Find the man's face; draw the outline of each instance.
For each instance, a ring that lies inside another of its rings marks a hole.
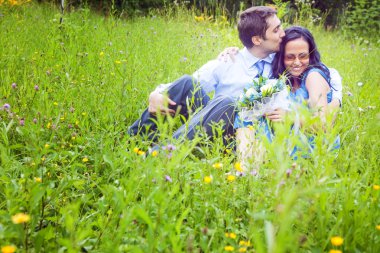
[[[282,40],[282,39],[285,35],[284,31],[281,26],[281,22],[277,16],[275,15],[269,17],[266,21],[268,25],[268,27],[266,31],[266,39],[262,38],[262,41],[260,45],[263,49],[269,53],[271,53],[278,52],[280,48],[280,44]]]

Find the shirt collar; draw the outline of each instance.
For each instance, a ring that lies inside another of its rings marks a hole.
[[[252,67],[253,66],[260,60],[262,60],[269,64],[271,64],[273,60],[275,54],[273,53],[267,56],[266,58],[262,59],[258,58],[251,54],[247,48],[245,46],[241,51],[241,53],[244,59],[247,63],[247,65]]]

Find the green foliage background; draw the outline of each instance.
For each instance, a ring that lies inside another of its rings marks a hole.
[[[369,38],[379,39],[378,33],[380,21],[380,7],[379,0],[350,0],[346,1],[340,0],[327,1],[317,0],[290,0],[288,1],[280,0],[182,0],[74,0],[70,1],[65,1],[65,7],[69,9],[81,6],[90,6],[94,9],[106,15],[118,15],[126,17],[132,17],[141,15],[145,15],[153,10],[158,10],[165,11],[168,7],[177,6],[185,7],[189,9],[194,9],[197,15],[204,14],[215,17],[225,15],[232,21],[236,20],[237,12],[250,6],[261,5],[277,5],[286,4],[287,12],[287,18],[291,24],[298,18],[305,20],[310,19],[309,15],[313,15],[313,19],[321,23],[328,29],[335,28],[342,28],[351,35],[352,34]],[[48,2],[58,4],[62,2],[59,0],[38,0],[38,2]],[[307,11],[307,16],[302,15]]]

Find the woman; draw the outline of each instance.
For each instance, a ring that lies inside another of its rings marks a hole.
[[[309,108],[315,111],[314,116],[318,116],[322,122],[326,123],[326,116],[336,109],[340,107],[340,100],[332,98],[333,88],[330,83],[330,73],[328,68],[321,62],[319,53],[312,35],[306,28],[295,26],[285,30],[285,36],[282,41],[280,47],[280,51],[276,54],[272,64],[273,70],[273,78],[278,78],[282,75],[286,75],[288,79],[288,83],[290,87],[290,92],[289,99],[295,104],[301,104],[306,101]],[[244,124],[244,127],[237,127],[237,151],[243,166],[247,167],[247,163],[252,156],[259,160],[263,160],[264,151],[259,142],[255,137],[258,131],[253,131]],[[283,122],[288,112],[283,109],[278,108],[271,112],[264,115],[267,120],[263,119],[259,119],[259,130],[264,132],[270,141],[273,130],[269,127],[268,122]]]

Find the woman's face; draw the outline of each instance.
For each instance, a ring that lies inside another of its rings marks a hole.
[[[307,42],[302,38],[298,38],[300,39],[293,40],[288,42],[285,46],[284,64],[288,72],[289,73],[294,77],[299,77],[306,69],[309,65],[309,46]]]

